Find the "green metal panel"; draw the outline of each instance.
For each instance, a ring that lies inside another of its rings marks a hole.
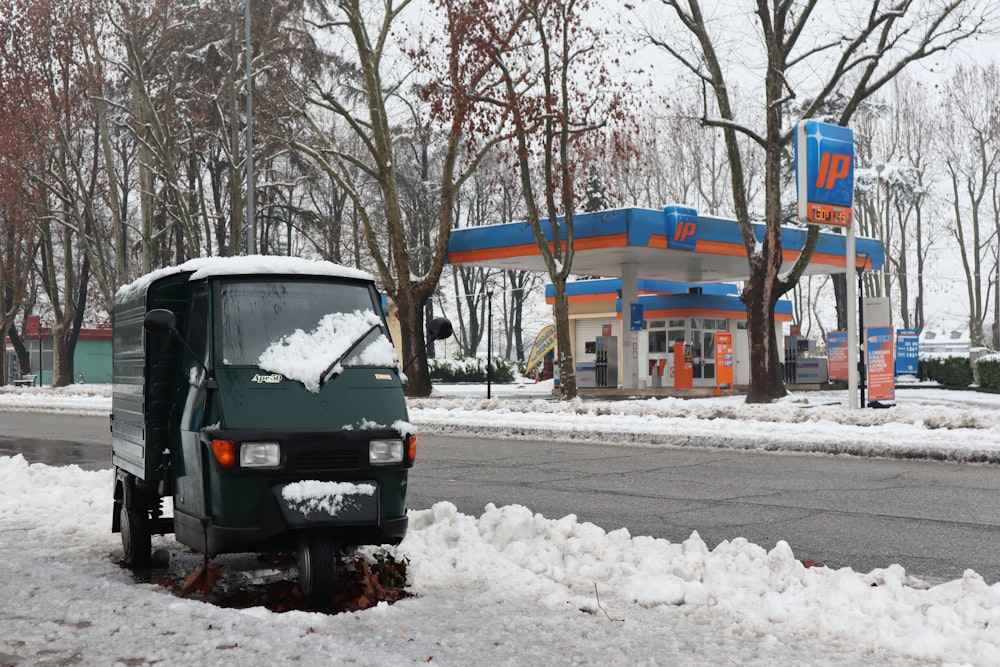
[[[113,317],[112,459],[114,464],[145,480],[155,479],[157,469],[162,461],[163,450],[170,446],[171,430],[169,422],[178,393],[179,360],[181,347],[174,337],[167,334],[147,334],[142,326],[147,311],[156,308],[166,308],[178,315],[178,328],[182,327],[188,299],[190,273],[184,272],[170,275],[152,283],[144,290],[135,290],[116,300]]]
[[[143,387],[145,358],[144,354],[142,321],[145,314],[145,292],[126,302],[116,302],[113,314],[113,329],[112,458],[113,464],[141,478],[146,477],[145,454],[145,431]]]
[[[354,429],[374,424],[388,427],[398,420],[407,420],[407,414],[404,397],[398,375],[394,372],[367,368],[349,368],[315,393],[308,391],[302,383],[286,378],[277,383],[255,382],[253,377],[261,375],[260,370],[243,368],[222,368],[215,373],[219,383],[218,397],[221,403],[222,428]]]
[[[112,348],[113,342],[109,340],[78,340],[75,347],[74,356],[74,372],[76,376],[75,381],[89,383],[110,383],[112,379]]]

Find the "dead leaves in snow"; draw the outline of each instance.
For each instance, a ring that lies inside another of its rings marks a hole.
[[[217,563],[210,563],[208,557],[206,556],[203,564],[187,576],[180,589],[183,596],[186,596],[197,590],[201,592],[203,596],[209,596],[214,589],[219,580],[224,578],[221,565]]]
[[[288,576],[279,577],[264,583],[255,583],[234,575],[227,580],[223,565],[205,558],[202,564],[184,577],[179,573],[165,571],[155,582],[182,597],[200,595],[205,602],[228,608],[264,607],[275,612],[298,611],[316,611],[307,605],[295,579],[294,556],[287,554],[261,554],[259,561],[278,570],[288,570]],[[405,559],[397,560],[380,552],[373,561],[359,555],[342,560],[338,563],[337,581],[334,603],[326,612],[332,614],[359,611],[373,607],[382,602],[392,603],[410,596],[405,589],[407,575]]]

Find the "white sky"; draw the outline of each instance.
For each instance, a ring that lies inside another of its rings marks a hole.
[[[110,532],[112,472],[26,463],[21,456],[0,459],[0,664],[231,664],[480,665],[1000,665],[1000,584],[989,586],[971,570],[960,579],[930,587],[891,563],[870,573],[803,567],[785,543],[757,546],[735,535],[710,551],[696,534],[679,544],[578,522],[574,516],[544,517],[520,506],[486,507],[479,517],[461,514],[447,501],[410,514],[410,530],[396,554],[409,559],[409,589],[416,597],[362,612],[336,615],[221,609],[192,598],[180,599],[158,585],[137,583],[110,559],[121,551],[120,537]],[[996,396],[924,388],[900,390],[896,409],[847,411],[845,392],[797,394],[773,406],[744,406],[740,399],[599,401],[555,402],[547,399],[548,385],[495,385],[489,401],[482,386],[440,387],[438,398],[411,401],[411,422],[423,433],[463,432],[495,434],[500,423],[516,423],[542,438],[658,445],[667,441],[700,444],[735,430],[745,442],[793,450],[797,443],[820,449],[840,442],[872,455],[896,448],[943,451],[959,460],[973,451],[993,453],[1000,449],[1000,412]],[[56,411],[71,414],[106,415],[110,409],[109,386],[79,385],[62,390],[0,388],[0,425],[5,410]],[[247,558],[219,557],[229,581],[281,576]],[[175,563],[199,565],[200,559],[169,538],[154,538],[154,547],[169,548]]]

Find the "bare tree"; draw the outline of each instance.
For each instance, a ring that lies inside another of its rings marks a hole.
[[[1000,177],[1000,118],[994,102],[1000,93],[1000,74],[994,64],[984,69],[959,68],[949,81],[945,105],[946,111],[942,116],[941,151],[949,181],[952,223],[949,228],[955,240],[965,279],[968,303],[968,319],[970,338],[974,347],[984,343],[983,326],[988,306],[986,282],[990,275],[985,269],[995,241],[1000,204],[995,198]]]
[[[490,135],[471,148],[464,136],[474,112],[472,99],[489,80],[491,66],[474,57],[458,35],[462,27],[453,23],[458,13],[450,1],[439,4],[451,33],[443,36],[443,51],[416,48],[408,55],[432,82],[424,91],[430,106],[425,117],[441,136],[439,167],[435,175],[437,206],[434,229],[425,234],[412,235],[403,207],[397,149],[396,96],[413,88],[404,85],[405,73],[391,71],[386,62],[395,46],[390,38],[410,0],[388,0],[377,8],[359,0],[320,0],[313,3],[319,17],[315,25],[349,53],[350,62],[331,57],[333,80],[324,80],[316,72],[302,89],[312,108],[307,119],[320,143],[311,147],[292,137],[291,146],[307,154],[346,192],[360,220],[365,243],[380,282],[399,310],[404,362],[413,361],[408,391],[414,395],[428,395],[431,389],[425,356],[424,307],[437,288],[446,257],[456,193],[495,141]],[[363,150],[355,153],[342,137],[323,133],[319,119],[323,113],[341,118],[347,133],[359,141]],[[378,195],[375,199],[364,196],[367,181],[376,185]]]
[[[42,25],[46,9],[33,3],[22,3],[11,0],[0,0],[0,14],[20,19],[21,32],[17,32],[13,21],[0,21],[0,43],[6,47],[0,50],[0,98],[5,101],[0,107],[0,180],[0,338],[6,337],[9,331],[16,346],[20,339],[14,326],[15,320],[31,290],[31,271],[37,247],[37,229],[32,211],[44,197],[44,189],[33,176],[40,172],[39,153],[36,138],[49,135],[46,99],[42,71],[36,59],[38,52],[30,36],[43,34]],[[0,385],[6,384],[9,372],[5,350],[0,356]]]
[[[631,139],[636,157],[636,161],[613,161],[605,167],[610,173],[613,191],[629,204],[659,208],[670,203],[681,203],[691,206],[708,215],[728,215],[731,211],[731,189],[722,130],[701,131],[700,104],[694,99],[672,99],[668,112],[650,115]],[[753,190],[759,179],[761,166],[758,153],[747,151],[747,180]],[[746,144],[750,140],[741,136],[740,141]],[[751,192],[750,198],[756,197],[756,192]]]
[[[487,318],[487,294],[492,289],[494,270],[484,267],[450,266],[457,316],[457,341],[464,356],[475,356],[484,336]],[[503,180],[497,164],[491,160],[487,160],[466,183],[456,200],[456,210],[454,216],[456,227],[473,227],[508,221],[501,218],[502,209],[497,205],[496,188],[502,186]]]
[[[672,56],[702,84],[705,94],[702,125],[723,130],[732,185],[733,206],[751,271],[742,293],[747,307],[751,373],[747,402],[766,402],[785,394],[774,326],[774,311],[777,300],[795,286],[811,257],[819,234],[815,226],[810,229],[803,252],[789,271],[783,267],[781,225],[787,219],[782,195],[786,182],[783,169],[794,126],[785,119],[788,102],[802,95],[802,118],[813,118],[836,94],[844,97],[840,112],[830,120],[843,126],[850,122],[862,102],[881,89],[911,63],[941,51],[979,32],[993,9],[967,0],[947,0],[933,3],[903,0],[890,6],[876,0],[854,14],[841,4],[835,21],[822,20],[819,0],[756,0],[752,15],[721,20],[705,13],[700,0],[660,0],[678,21],[681,35],[650,35],[650,40]],[[738,140],[739,135],[748,136],[764,155],[763,238],[758,238],[751,223],[754,201],[749,197],[745,149]],[[736,69],[742,77],[761,71],[757,92],[763,116],[756,122],[739,116],[733,102],[737,91],[732,81]],[[753,38],[733,45],[732,20],[755,26]],[[759,69],[742,66],[747,63],[759,65]]]
[[[87,303],[90,267],[87,255],[77,256],[74,240],[95,225],[97,176],[94,127],[89,116],[85,71],[81,64],[80,53],[94,9],[92,5],[49,0],[31,4],[30,15],[11,36],[22,56],[19,67],[29,72],[25,77],[38,86],[32,99],[42,102],[34,109],[46,120],[36,128],[43,131],[32,139],[32,158],[24,164],[34,169],[26,175],[33,180],[32,199],[26,207],[37,233],[38,271],[50,309],[53,350],[53,386],[65,386],[73,380],[73,350]]]
[[[139,223],[136,234],[142,245],[143,271],[209,253],[236,255],[247,249],[246,185],[246,88],[244,4],[233,0],[220,6],[192,3],[119,2],[107,10],[117,48],[103,52],[102,70],[113,70],[129,85],[122,99],[102,98],[103,105],[116,111],[113,122],[123,123],[138,146]],[[260,126],[253,152],[266,174],[285,147],[284,137],[300,103],[294,94],[294,73],[315,60],[314,43],[304,35],[299,4],[291,0],[253,2],[252,34],[255,124]],[[260,206],[266,210],[296,177],[283,177],[261,183]]]
[[[932,115],[931,104],[921,87],[907,77],[900,77],[893,85],[896,114],[896,127],[901,160],[907,165],[910,177],[899,201],[902,207],[898,212],[900,247],[888,254],[894,266],[899,292],[899,310],[902,327],[922,329],[925,321],[924,304],[926,300],[924,274],[927,256],[940,236],[939,226],[926,224],[934,214],[931,193],[938,177],[933,147],[933,130],[925,125],[924,120]]]
[[[475,48],[485,53],[502,73],[503,91],[487,102],[509,113],[515,166],[519,176],[526,216],[554,288],[554,306],[561,398],[575,398],[577,390],[571,342],[566,285],[574,261],[574,215],[581,201],[590,167],[607,146],[621,147],[614,130],[624,117],[621,93],[625,87],[613,85],[602,60],[603,32],[585,26],[581,18],[590,7],[586,0],[525,0],[499,6],[485,0],[466,1],[463,12],[474,18],[464,36]]]

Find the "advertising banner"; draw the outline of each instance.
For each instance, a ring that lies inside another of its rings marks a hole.
[[[866,327],[868,401],[895,401],[894,340],[892,327]]]
[[[556,329],[554,325],[546,325],[537,335],[527,361],[524,373],[529,374],[534,367],[540,363],[548,352],[554,349],[556,341]]]
[[[911,375],[915,376],[918,374],[919,358],[919,335],[920,331],[917,329],[901,329],[896,332],[896,361],[895,370],[896,376],[905,375]]]
[[[833,331],[827,333],[827,348],[829,379],[831,381],[844,381],[848,380],[848,335],[846,331]]]

